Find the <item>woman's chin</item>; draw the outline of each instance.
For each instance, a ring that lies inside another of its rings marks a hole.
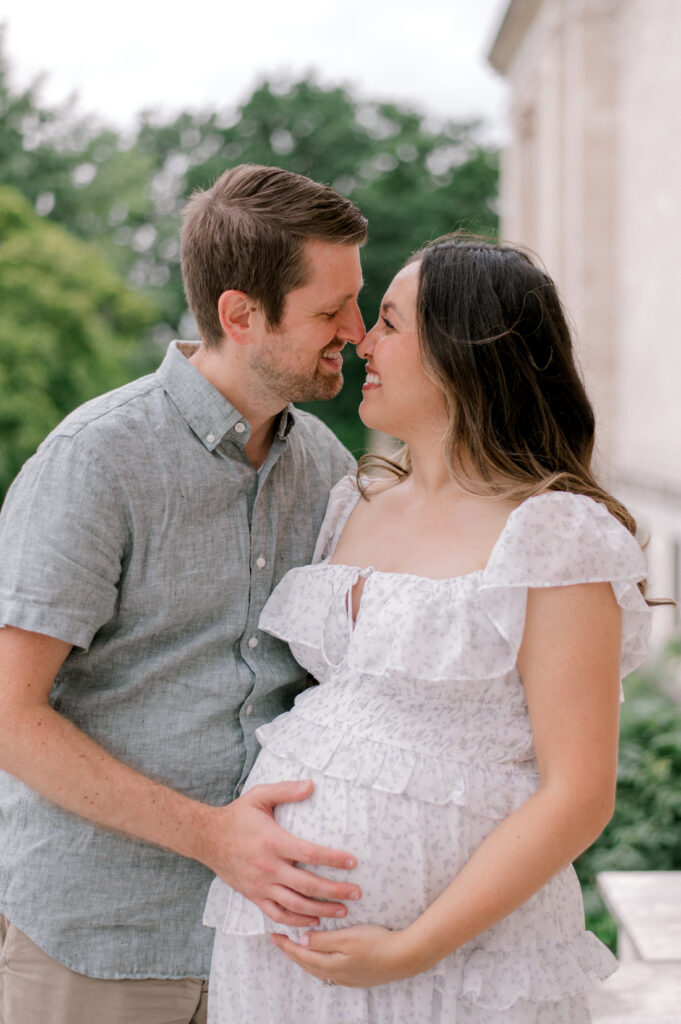
[[[380,416],[377,416],[376,413],[366,406],[369,404],[363,399],[358,410],[359,417],[367,428],[381,431],[383,429],[380,422]]]
[[[368,429],[373,430],[391,437],[398,437],[401,425],[394,422],[394,418],[391,420],[385,416],[381,416],[380,412],[371,406],[371,404],[363,400],[358,409],[359,416],[363,423]]]

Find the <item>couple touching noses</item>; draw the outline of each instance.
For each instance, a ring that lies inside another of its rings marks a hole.
[[[217,301],[218,338],[230,339],[227,345],[199,347],[189,360],[218,390],[229,391],[231,401],[251,423],[251,436],[245,450],[256,467],[262,463],[271,443],[274,416],[280,414],[282,401],[303,402],[332,399],[343,387],[343,350],[347,343],[355,346],[356,355],[367,362],[367,378],[363,389],[364,395],[381,387],[381,380],[372,361],[373,350],[393,324],[387,317],[393,314],[400,334],[408,334],[408,346],[400,345],[395,355],[398,392],[404,402],[407,383],[412,383],[418,358],[418,345],[413,317],[417,279],[415,266],[406,268],[397,276],[381,310],[386,313],[367,334],[357,300],[363,284],[359,247],[311,239],[306,240],[301,252],[302,283],[287,294],[283,316],[273,331],[264,307],[253,297],[235,289],[222,292]],[[395,305],[393,294],[402,300],[403,312]]]
[[[334,190],[276,168],[241,166],[189,201],[183,226],[182,265],[187,298],[200,332],[199,344],[173,343],[158,372],[78,409],[48,438],[14,484],[0,520],[0,550],[8,570],[0,587],[0,660],[4,707],[1,801],[8,838],[1,866],[6,1024],[65,1023],[116,1022],[243,1024],[446,1024],[581,1024],[589,1019],[585,989],[614,968],[614,959],[584,927],[581,893],[570,861],[596,837],[611,813],[615,781],[619,679],[643,659],[650,614],[644,596],[645,565],[631,516],[591,473],[595,420],[574,361],[570,335],[553,281],[517,248],[452,235],[427,244],[411,257],[386,290],[377,321],[366,335],[357,303],[366,220]],[[396,458],[355,461],[325,426],[290,403],[334,397],[342,385],[342,348],[349,342],[368,366],[359,409],[364,423],[405,442]]]

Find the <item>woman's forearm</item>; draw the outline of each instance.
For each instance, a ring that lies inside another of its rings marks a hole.
[[[505,820],[488,836],[441,895],[403,934],[405,956],[410,964],[409,975],[426,970],[516,909],[530,898],[558,872],[564,868],[595,840],[609,819],[613,808],[606,798],[576,799],[574,794],[553,792],[542,788]]]

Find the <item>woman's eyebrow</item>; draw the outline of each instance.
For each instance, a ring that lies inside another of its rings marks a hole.
[[[402,320],[402,315],[396,304],[389,299],[381,304],[381,312],[383,313],[391,311],[395,312]]]

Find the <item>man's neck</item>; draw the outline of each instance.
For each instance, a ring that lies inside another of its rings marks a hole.
[[[208,347],[202,342],[189,359],[195,369],[210,382],[250,424],[251,435],[244,449],[251,463],[257,468],[264,462],[274,439],[277,419],[285,405],[273,402],[269,406],[253,378],[247,363],[245,350],[224,343],[220,348]]]

